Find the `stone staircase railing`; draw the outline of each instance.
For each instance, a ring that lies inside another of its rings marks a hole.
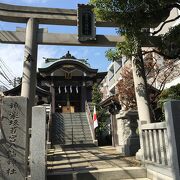
[[[93,140],[94,143],[96,140],[95,135],[94,124],[91,111],[89,105],[87,101],[85,103],[85,108],[87,116],[88,122],[90,127],[91,133]]]
[[[51,145],[51,137],[50,139],[51,135],[51,129],[52,117],[51,108],[50,104],[46,104],[42,105],[46,108],[46,121],[47,135],[47,144],[49,148]]]

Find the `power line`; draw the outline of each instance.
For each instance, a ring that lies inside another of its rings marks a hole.
[[[12,71],[0,57],[0,75],[9,83],[7,84],[14,86],[12,87],[16,87],[17,84],[19,84],[18,79],[14,74]],[[11,76],[11,77],[9,76],[10,74]]]
[[[0,58],[0,61],[5,68],[14,79],[16,77],[12,70],[9,68],[3,60],[4,59]]]
[[[0,58],[1,62],[0,60],[1,64],[0,65],[0,75],[2,75],[2,76],[9,84],[13,85],[13,79],[15,78],[10,72],[8,66],[7,68],[7,64],[6,66],[5,64]],[[7,70],[11,75],[11,79],[7,73]],[[5,69],[3,69],[4,66]]]
[[[7,89],[11,89],[11,87],[6,84],[2,81],[0,79],[0,83],[2,83]]]
[[[0,74],[9,84],[13,86],[15,85],[14,81],[16,80],[16,75],[14,73],[6,64],[2,59],[1,57],[0,59]],[[11,38],[7,33],[5,37],[5,35],[3,35],[5,39],[9,40],[8,39],[8,37]],[[13,45],[16,55],[18,56],[18,54],[16,50],[16,47],[13,43],[14,47]],[[4,30],[3,26],[1,25],[3,24],[0,24],[0,28],[3,30]]]
[[[6,80],[9,82],[9,79],[7,75],[5,74],[7,73],[2,72],[4,73],[0,72],[0,76],[1,74],[4,78]]]

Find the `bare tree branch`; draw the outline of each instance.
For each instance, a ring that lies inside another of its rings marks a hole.
[[[163,59],[174,59],[174,60],[179,57],[173,57],[166,54],[162,52],[155,49],[154,49],[150,51],[143,51],[143,55],[150,53],[154,53],[152,52],[156,53],[161,56],[165,58]]]

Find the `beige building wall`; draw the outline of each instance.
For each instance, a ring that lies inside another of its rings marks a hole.
[[[180,20],[175,20],[177,21],[170,22],[165,25],[161,31],[157,34],[156,35],[164,34],[168,32],[171,27],[175,27],[174,26],[179,24],[180,22]],[[166,21],[169,20],[173,19],[178,16],[180,15],[180,11],[176,8],[173,8],[171,11],[169,16],[166,20]],[[161,22],[159,26],[155,28],[151,28],[151,32],[157,31],[162,25],[164,23],[162,23]]]

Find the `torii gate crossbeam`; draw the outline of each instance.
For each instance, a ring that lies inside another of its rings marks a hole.
[[[117,42],[121,42],[124,41],[124,37],[120,36],[104,35],[96,35],[96,41],[92,41],[86,42],[88,41],[82,42],[78,41],[77,36],[79,35],[75,34],[69,34],[53,33],[49,33],[45,30],[41,29],[38,29],[37,38],[37,44],[40,45],[59,45],[78,46],[87,46],[106,47],[115,47]],[[22,29],[18,29],[15,31],[0,31],[0,41],[1,43],[16,44],[25,44],[25,41],[26,31]]]
[[[77,26],[77,10],[73,9],[67,9],[51,8],[39,7],[19,6],[0,3],[0,20],[10,22],[27,23],[27,19],[32,18],[38,19],[38,23],[41,24],[49,24],[60,25]],[[99,27],[116,27],[116,25],[110,22],[98,21],[96,21],[96,26]]]

